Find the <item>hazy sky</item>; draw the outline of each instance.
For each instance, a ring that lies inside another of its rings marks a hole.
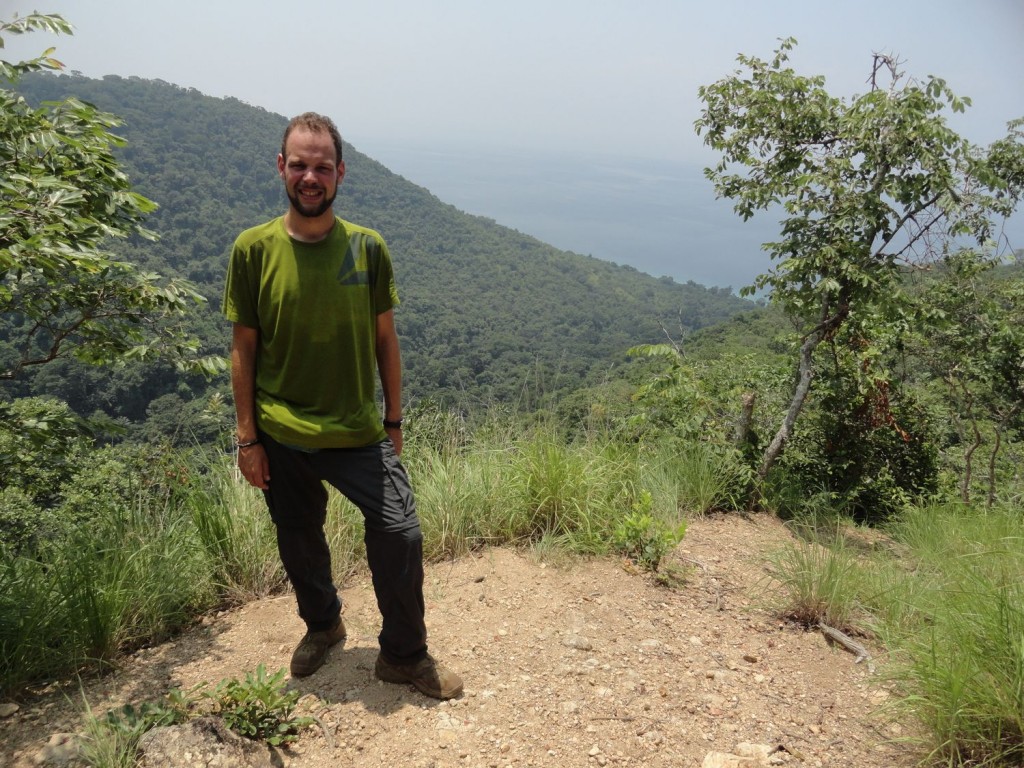
[[[825,74],[832,92],[847,95],[865,91],[873,52],[898,53],[908,74],[944,76],[956,93],[972,97],[974,107],[950,123],[974,142],[986,143],[1003,134],[1007,120],[1024,115],[1024,0],[862,0],[858,2],[701,0],[518,0],[504,3],[481,0],[363,0],[307,0],[300,2],[245,0],[0,0],[0,19],[34,10],[61,13],[77,28],[73,38],[35,34],[8,39],[4,59],[26,58],[53,44],[68,70],[95,76],[114,74],[163,80],[216,96],[232,96],[287,116],[310,109],[333,115],[348,142],[388,166],[390,151],[435,148],[534,150],[706,163],[712,158],[692,129],[701,108],[695,90],[734,71],[738,52],[769,58],[779,37],[794,36],[800,42],[790,61],[803,74]],[[493,215],[483,200],[478,208],[456,203],[472,212]],[[439,193],[427,179],[411,179]]]
[[[7,59],[53,44],[68,68],[92,76],[115,74],[161,79],[215,96],[233,96],[287,116],[310,108],[333,115],[352,144],[371,153],[374,142],[470,142],[486,145],[613,152],[680,159],[694,156],[701,146],[691,127],[699,111],[696,89],[733,71],[738,52],[768,57],[779,37],[794,36],[800,41],[792,63],[803,72],[825,74],[837,92],[864,91],[873,51],[897,52],[914,75],[938,74],[975,102],[964,131],[980,142],[995,138],[1009,118],[1024,115],[1024,2],[1020,0],[861,0],[857,2],[767,2],[652,0],[518,0],[504,3],[481,0],[406,0],[270,2],[257,0],[101,0],[0,1],[3,18],[33,10],[62,13],[76,28],[75,36],[56,38],[35,34],[8,41]]]

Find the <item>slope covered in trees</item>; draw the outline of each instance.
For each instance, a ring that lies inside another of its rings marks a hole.
[[[716,323],[751,306],[725,291],[655,278],[626,267],[559,250],[488,219],[463,213],[346,145],[347,174],[335,208],[342,216],[378,228],[388,241],[395,260],[402,303],[398,316],[409,397],[465,405],[505,401],[530,408],[605,376],[632,345],[663,340],[662,326],[692,330]],[[138,265],[191,280],[210,301],[193,319],[208,352],[225,353],[229,332],[218,312],[228,249],[239,231],[283,212],[286,203],[273,162],[287,118],[233,99],[214,98],[163,82],[110,76],[99,80],[75,76],[31,75],[19,82],[19,89],[31,103],[76,96],[124,119],[120,132],[128,142],[120,156],[136,190],[160,204],[146,224],[161,237],[156,244],[139,239],[119,247]],[[115,415],[140,421],[153,399],[175,393],[185,399],[204,390],[204,382],[177,379],[158,367],[123,374],[101,384],[92,373],[67,362],[40,372],[16,394],[50,390],[80,410],[102,408]],[[344,114],[336,116],[344,133]]]

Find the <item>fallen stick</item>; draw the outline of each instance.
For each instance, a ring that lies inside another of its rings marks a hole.
[[[868,670],[874,673],[874,667],[871,661],[871,657],[866,648],[842,632],[819,621],[818,627],[828,639],[838,643],[856,655],[855,663],[859,664],[864,661],[868,661]]]

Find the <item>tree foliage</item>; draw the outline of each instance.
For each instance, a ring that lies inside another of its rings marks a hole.
[[[113,151],[125,142],[112,132],[121,122],[87,103],[73,98],[33,108],[10,87],[0,91],[0,316],[4,320],[6,341],[0,351],[0,379],[16,379],[27,367],[41,365],[71,354],[87,362],[100,364],[161,354],[211,373],[224,368],[219,358],[195,359],[199,343],[185,334],[181,322],[189,308],[205,299],[182,280],[166,280],[112,255],[107,246],[113,239],[154,238],[141,222],[157,206],[133,190]],[[0,35],[36,30],[70,32],[70,26],[61,17],[33,14],[0,25]],[[26,72],[63,66],[47,52],[31,62],[3,63],[0,72],[9,82]]]
[[[782,211],[780,239],[763,245],[775,264],[749,290],[765,290],[800,326],[801,344],[791,401],[777,433],[765,451],[758,474],[763,480],[784,448],[810,390],[816,367],[814,350],[846,324],[851,326],[850,337],[866,356],[874,355],[875,336],[897,334],[908,322],[909,304],[902,284],[906,270],[937,259],[958,237],[984,244],[993,234],[993,218],[1011,213],[1021,193],[1022,142],[1019,124],[1012,124],[1009,135],[985,153],[955,133],[946,123],[946,110],[962,111],[970,101],[955,95],[943,80],[932,76],[922,83],[903,78],[894,59],[876,56],[870,92],[847,100],[829,94],[823,77],[804,77],[785,65],[796,41],[786,38],[769,61],[740,55],[741,70],[698,91],[705,105],[695,129],[723,159],[705,172],[719,195],[735,200],[735,210],[744,220],[764,210]]]
[[[966,249],[944,258],[940,277],[929,284],[921,296],[921,322],[916,324],[913,348],[929,373],[945,384],[945,394],[959,442],[965,447],[959,495],[964,502],[970,501],[977,452],[987,443],[987,503],[991,507],[996,495],[996,462],[1008,430],[1024,428],[1024,296],[1024,278],[1008,276],[992,280],[995,264],[976,250]]]

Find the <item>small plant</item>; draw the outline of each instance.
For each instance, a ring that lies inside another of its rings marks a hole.
[[[293,712],[300,695],[298,691],[285,691],[283,683],[285,672],[283,668],[269,678],[265,666],[261,663],[254,674],[248,673],[244,681],[234,679],[222,681],[213,691],[203,694],[214,701],[218,714],[230,729],[247,738],[263,741],[273,746],[287,745],[297,739],[299,730],[314,723],[313,718],[293,716]]]
[[[775,577],[781,589],[779,615],[808,627],[824,623],[837,629],[855,631],[854,616],[859,610],[860,587],[863,580],[854,556],[839,543],[829,547],[814,541],[796,541],[771,557]]]
[[[163,702],[155,703],[147,702],[137,707],[130,704],[108,711],[104,716],[88,718],[86,722],[86,738],[83,743],[83,756],[87,765],[105,768],[131,768],[137,764],[137,745],[142,735],[152,728],[178,724],[188,719],[189,700],[187,695],[176,689],[169,693]]]
[[[641,490],[639,499],[633,504],[631,512],[617,526],[614,535],[615,547],[644,568],[653,572],[657,572],[662,559],[684,538],[687,524],[683,520],[674,528],[662,519],[655,518],[651,512],[652,496],[648,490]]]

